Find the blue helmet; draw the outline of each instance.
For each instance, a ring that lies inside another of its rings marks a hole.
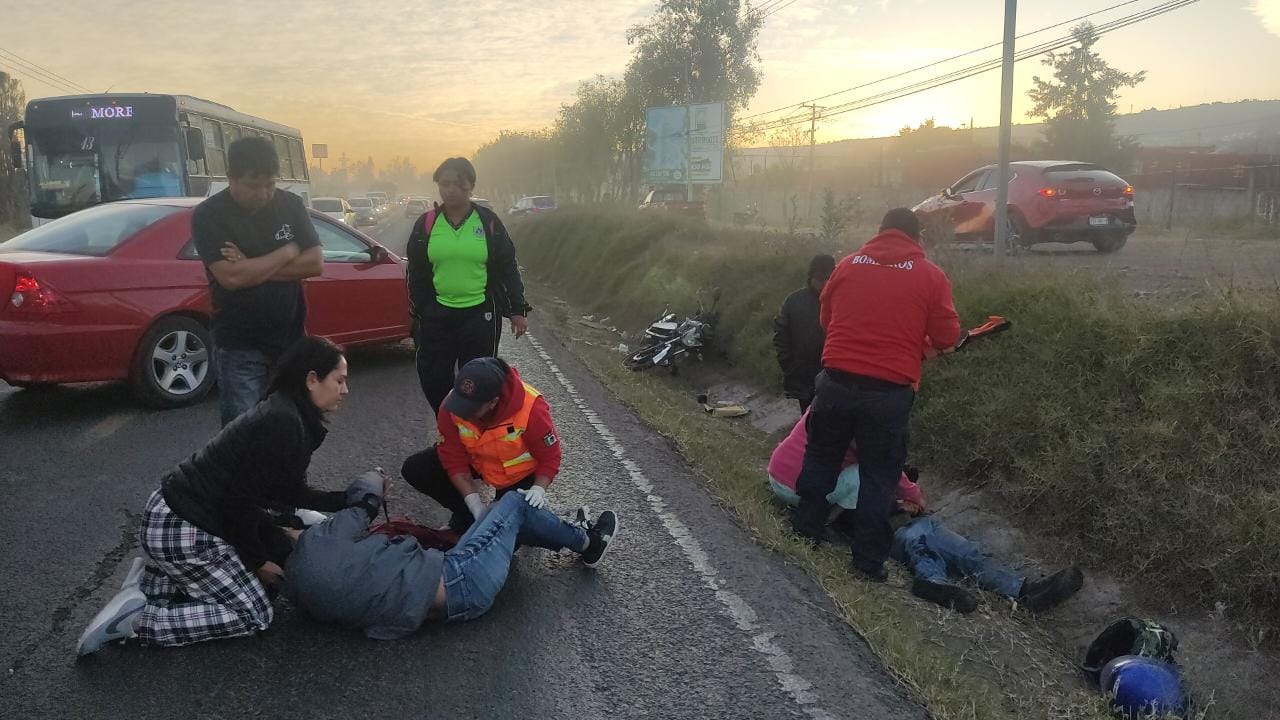
[[[1116,658],[1107,663],[1100,673],[1100,685],[1103,692],[1113,697],[1112,702],[1115,707],[1121,710],[1125,718],[1140,718],[1152,713],[1181,715],[1186,712],[1187,696],[1183,687],[1180,674],[1176,666],[1163,660],[1134,655],[1124,655]]]

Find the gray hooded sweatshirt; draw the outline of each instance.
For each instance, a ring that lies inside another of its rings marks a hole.
[[[369,638],[387,640],[403,638],[415,632],[425,619],[435,597],[441,579],[444,554],[438,550],[422,548],[413,537],[369,534],[367,528],[381,506],[382,481],[377,472],[370,472],[358,477],[347,490],[347,500],[352,505],[302,533],[285,569],[288,591],[294,600],[317,620],[361,628]]]

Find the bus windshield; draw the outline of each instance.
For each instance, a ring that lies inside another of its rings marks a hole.
[[[183,195],[182,158],[176,121],[168,124],[132,122],[84,124],[67,122],[55,124],[28,124],[25,131],[32,158],[31,211],[35,217],[54,218],[100,203],[123,199]]]

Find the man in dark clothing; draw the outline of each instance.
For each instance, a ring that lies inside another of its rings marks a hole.
[[[222,424],[226,425],[262,398],[273,367],[284,351],[304,334],[306,307],[301,280],[323,273],[323,251],[306,207],[297,195],[275,188],[280,163],[272,142],[262,137],[249,137],[233,142],[228,149],[228,188],[203,201],[192,214],[192,231],[195,248],[206,267],[213,308],[213,332]]]
[[[927,259],[919,243],[920,223],[913,211],[899,207],[886,214],[879,234],[855,253],[841,261],[822,292],[820,319],[826,334],[822,372],[817,379],[815,399],[810,409],[807,446],[797,489],[801,500],[792,521],[796,532],[819,543],[829,510],[826,496],[835,488],[847,448],[856,440],[861,476],[854,526],[852,570],[869,579],[883,582],[892,536],[889,518],[894,507],[898,479],[907,455],[909,418],[926,348],[953,349],[962,337],[948,278],[942,270]]]
[[[774,321],[774,344],[778,361],[783,373],[784,396],[798,401],[802,414],[807,410],[813,399],[816,377],[822,369],[821,358],[825,335],[819,322],[820,294],[835,265],[835,259],[829,255],[816,255],[810,261],[806,287],[796,290],[787,297]]]

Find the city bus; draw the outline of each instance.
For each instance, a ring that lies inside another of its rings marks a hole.
[[[129,198],[186,196],[205,197],[226,188],[226,149],[234,140],[251,135],[267,136],[275,145],[281,162],[279,187],[300,195],[309,206],[309,175],[300,130],[238,112],[225,105],[182,95],[113,93],[35,99],[28,103],[22,120],[8,127],[15,165],[27,171],[33,227],[93,205]]]

